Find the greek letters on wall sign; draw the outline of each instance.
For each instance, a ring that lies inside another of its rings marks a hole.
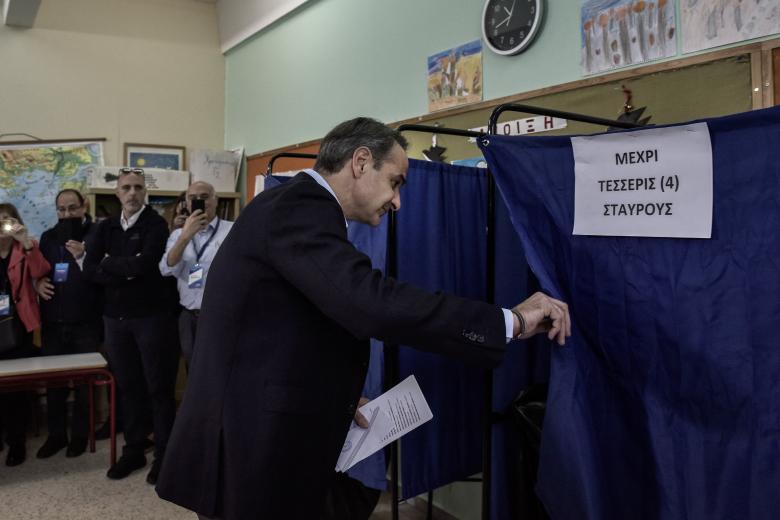
[[[713,178],[712,153],[709,132],[706,122],[688,125],[593,136],[575,137],[571,139],[575,164],[575,214],[573,235],[628,236],[688,238],[711,238]]]

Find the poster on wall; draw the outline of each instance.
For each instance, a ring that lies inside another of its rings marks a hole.
[[[427,64],[427,74],[428,108],[429,112],[445,109],[482,100],[482,47],[481,40],[477,40],[443,51],[428,57]]]
[[[203,181],[211,184],[217,192],[234,192],[241,167],[244,149],[240,147],[232,150],[210,150],[200,149],[190,150],[188,154],[188,162],[190,171],[192,175],[192,182]]]
[[[688,53],[749,39],[780,33],[780,2],[776,0],[725,0],[709,1],[684,0],[681,2],[682,42],[683,53]]]
[[[675,6],[673,0],[582,0],[581,11],[581,69],[584,76],[672,56],[677,54]]]
[[[95,165],[102,166],[104,161],[102,141],[47,144],[0,145],[0,201],[13,204],[19,212],[31,236],[39,239],[42,233],[58,222],[54,200],[60,189],[71,188],[84,192],[89,182],[89,169]]]

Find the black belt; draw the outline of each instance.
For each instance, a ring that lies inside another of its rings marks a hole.
[[[198,318],[200,313],[200,309],[190,309],[184,308],[183,310],[191,314],[195,317]]]

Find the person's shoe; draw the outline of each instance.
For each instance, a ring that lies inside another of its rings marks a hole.
[[[50,435],[42,446],[38,449],[36,456],[39,459],[45,459],[54,455],[67,446],[67,438],[59,435],[55,436]]]
[[[160,470],[161,466],[161,460],[155,458],[152,464],[152,466],[146,478],[146,482],[152,485],[156,485]]]
[[[125,478],[134,471],[143,467],[146,465],[146,459],[144,455],[132,456],[122,455],[118,461],[108,470],[107,475],[108,478],[116,480]]]
[[[26,448],[24,444],[18,444],[16,445],[10,445],[5,464],[10,467],[17,466],[23,463],[26,459]]]
[[[80,437],[73,437],[68,445],[66,453],[66,457],[71,458],[77,457],[81,455],[86,451],[87,445],[87,439]]]

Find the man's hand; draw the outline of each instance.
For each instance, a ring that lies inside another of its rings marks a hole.
[[[360,397],[357,408],[354,419],[355,423],[360,427],[365,429],[369,427],[369,421],[362,414],[358,409],[367,403],[371,400],[365,397]]]
[[[65,244],[66,250],[77,260],[81,258],[84,254],[85,250],[85,243],[73,240],[68,240]]]
[[[204,229],[206,229],[209,223],[207,215],[201,210],[196,210],[186,219],[182,229],[182,233],[187,239],[191,239],[198,232]]]
[[[547,335],[550,340],[556,340],[559,345],[564,345],[566,337],[571,336],[571,322],[567,303],[561,302],[542,293],[538,292],[512,309],[523,317],[525,328],[521,337],[528,338],[540,332],[547,331]],[[520,321],[515,318],[515,336],[520,332]]]
[[[37,280],[35,285],[35,289],[38,294],[43,300],[47,301],[51,300],[54,294],[54,286],[48,277],[44,277]]]

